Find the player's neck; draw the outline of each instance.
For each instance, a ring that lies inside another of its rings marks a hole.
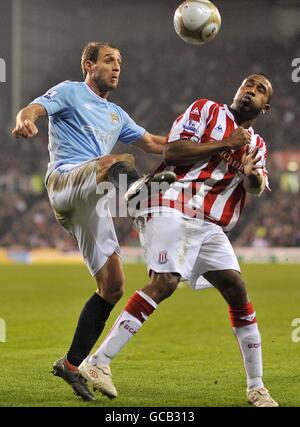
[[[104,99],[107,99],[109,95],[109,91],[103,91],[99,90],[99,89],[95,83],[95,82],[88,79],[86,79],[85,82],[94,93]]]
[[[246,129],[252,127],[256,119],[256,117],[250,117],[243,114],[237,111],[231,107],[229,107],[230,112],[234,115],[235,120],[238,125],[239,126],[243,127]]]

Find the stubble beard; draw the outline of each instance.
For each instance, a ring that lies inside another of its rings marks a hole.
[[[113,91],[116,87],[108,84],[104,80],[99,77],[96,77],[95,75],[94,80],[95,84],[100,93]]]
[[[261,110],[254,104],[253,103],[249,104],[244,104],[241,100],[236,103],[236,107],[237,107],[235,110],[240,116],[248,120],[251,120],[256,118],[259,114]]]

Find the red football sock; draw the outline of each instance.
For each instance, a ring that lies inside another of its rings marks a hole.
[[[137,292],[134,293],[134,294],[129,300],[127,304],[124,309],[126,311],[136,318],[142,323],[145,321],[154,310],[154,307],[147,301]]]
[[[253,306],[251,302],[250,302],[243,306],[237,308],[229,307],[229,312],[231,324],[232,327],[242,327],[250,325],[254,323],[256,323],[256,313]]]

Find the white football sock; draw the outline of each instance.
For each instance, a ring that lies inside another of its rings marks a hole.
[[[233,327],[234,334],[237,338],[243,358],[245,368],[247,376],[247,388],[249,389],[255,387],[264,387],[262,379],[263,374],[262,361],[261,340],[261,336],[258,329],[257,323],[252,324],[247,326],[241,327]]]
[[[93,355],[89,357],[88,362],[94,364],[100,364],[109,365],[112,359],[125,345],[130,339],[140,328],[142,324],[139,320],[126,311],[124,311],[119,317],[108,335],[97,351]]]
[[[116,321],[108,335],[97,351],[93,355],[89,357],[88,362],[94,364],[100,364],[109,365],[113,357],[119,353],[120,351],[126,344],[138,331],[141,327],[144,321],[147,320],[148,316],[158,305],[147,295],[141,291],[137,291],[129,301],[124,310]],[[138,309],[135,305],[133,310],[131,301],[137,296],[140,300],[141,297],[144,307],[138,305]],[[127,308],[136,314],[136,317],[125,309]]]

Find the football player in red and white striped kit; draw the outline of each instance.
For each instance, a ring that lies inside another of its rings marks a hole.
[[[130,299],[105,340],[94,354],[83,361],[79,368],[82,375],[94,385],[95,389],[112,398],[118,395],[113,383],[109,366],[112,359],[137,332],[158,304],[173,293],[181,280],[188,280],[194,289],[213,286],[219,291],[228,304],[230,321],[242,354],[247,377],[247,400],[255,406],[270,407],[278,406],[263,384],[261,341],[254,308],[248,297],[237,259],[225,232],[232,229],[240,217],[247,192],[259,196],[268,186],[266,165],[267,152],[264,140],[254,132],[252,126],[259,113],[267,113],[273,90],[269,79],[263,74],[252,74],[245,79],[236,94],[230,107],[205,99],[196,100],[173,124],[164,153],[165,165],[173,166],[178,180],[158,198],[152,198],[140,216],[140,236],[150,277],[149,282],[143,289],[136,292]]]

